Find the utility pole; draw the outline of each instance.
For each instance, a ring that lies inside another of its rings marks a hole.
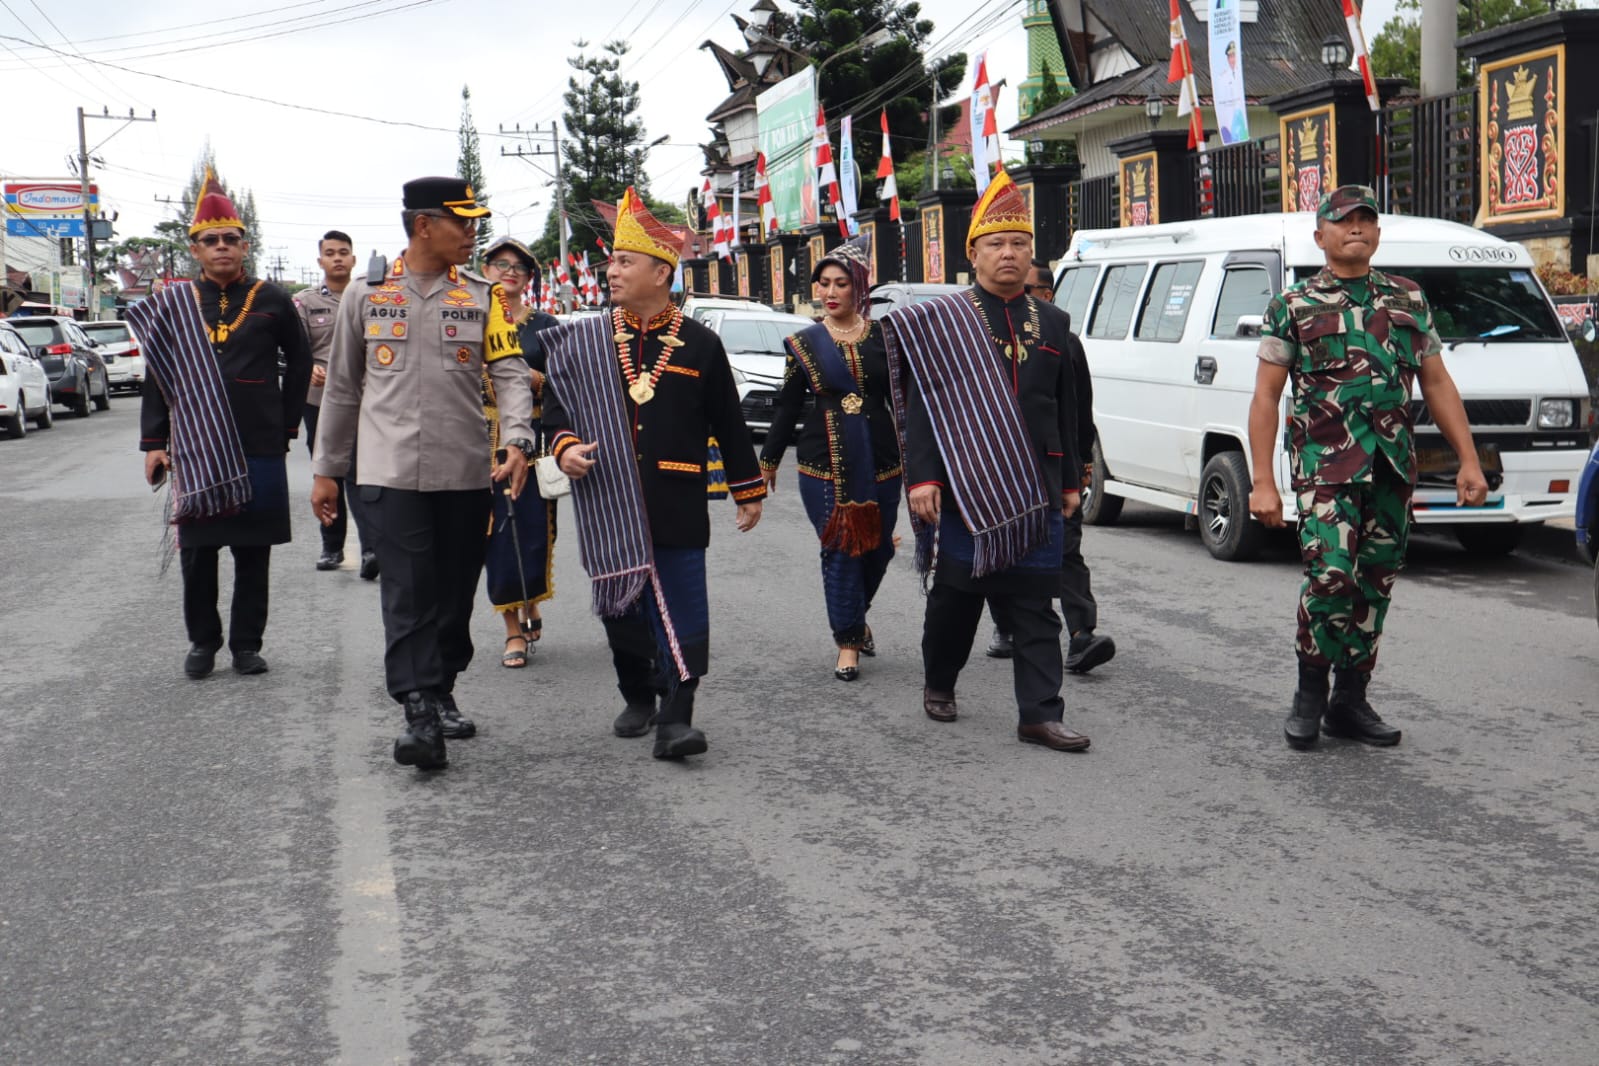
[[[564,192],[564,180],[561,162],[559,134],[559,123],[552,121],[548,131],[542,130],[536,123],[530,131],[521,131],[519,124],[509,132],[526,134],[530,146],[526,148],[519,147],[513,150],[501,146],[501,155],[523,159],[538,169],[543,170],[531,159],[548,155],[553,155],[560,265],[565,267],[570,260],[567,232],[567,217]],[[570,311],[569,293],[564,288],[558,293],[562,312]],[[542,145],[532,144],[534,136],[547,136],[551,139],[551,149],[547,151]],[[507,132],[501,124],[498,131],[502,134]]]
[[[87,145],[85,119],[92,118],[118,121],[123,124],[96,147],[102,146],[129,124],[136,122],[156,122],[156,112],[152,110],[149,118],[137,117],[130,107],[127,117],[112,116],[106,107],[101,116],[87,115],[82,107],[77,107],[79,145],[79,170],[84,221],[87,280],[87,298],[90,319],[97,318],[99,314],[99,287],[95,248],[94,221],[90,195],[90,153]]]

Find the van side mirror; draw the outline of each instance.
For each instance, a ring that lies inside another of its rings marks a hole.
[[[1261,336],[1263,325],[1263,316],[1258,314],[1240,315],[1236,322],[1234,337],[1240,338],[1257,338]]]

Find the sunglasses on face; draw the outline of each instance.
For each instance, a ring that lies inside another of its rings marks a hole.
[[[420,213],[429,217],[447,219],[461,226],[464,231],[470,233],[476,232],[479,220],[464,218],[449,212],[439,211],[424,211]]]
[[[487,265],[496,269],[505,274],[526,276],[531,274],[530,269],[524,264],[518,261],[502,259],[491,260]]]
[[[234,247],[241,245],[245,240],[242,236],[235,234],[220,235],[216,234],[208,234],[197,238],[197,243],[207,247],[215,247],[219,245]]]

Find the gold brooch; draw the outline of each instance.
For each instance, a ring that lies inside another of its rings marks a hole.
[[[860,413],[863,407],[863,401],[860,395],[853,393],[845,395],[841,398],[840,405],[843,411],[849,415],[856,415]]]

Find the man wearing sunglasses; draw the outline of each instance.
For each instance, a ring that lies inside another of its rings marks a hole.
[[[490,211],[477,203],[471,185],[457,177],[418,178],[404,185],[401,218],[408,240],[405,252],[387,270],[351,287],[339,304],[313,455],[312,511],[327,526],[339,513],[337,479],[354,465],[357,493],[379,558],[387,691],[404,709],[407,728],[394,744],[395,762],[428,771],[446,766],[445,740],[472,737],[476,724],[461,715],[453,693],[456,678],[471,662],[470,613],[486,555],[492,484],[508,482],[513,498],[522,492],[532,447],[530,382],[507,299],[501,286],[460,268],[473,254],[477,225]],[[484,373],[493,384],[500,420],[502,454],[490,468],[490,440],[483,407]]]
[[[285,454],[300,422],[313,364],[309,342],[289,296],[276,286],[245,274],[249,246],[240,214],[209,172],[190,226],[190,251],[201,272],[196,282],[174,284],[129,309],[156,387],[143,390],[140,435],[147,481],[156,486],[169,474],[183,584],[184,615],[191,646],[183,667],[191,679],[209,676],[225,636],[217,607],[219,554],[224,545],[232,551],[235,575],[227,640],[237,674],[261,674],[269,668],[260,653],[268,611],[268,580],[271,546],[291,540]]]

